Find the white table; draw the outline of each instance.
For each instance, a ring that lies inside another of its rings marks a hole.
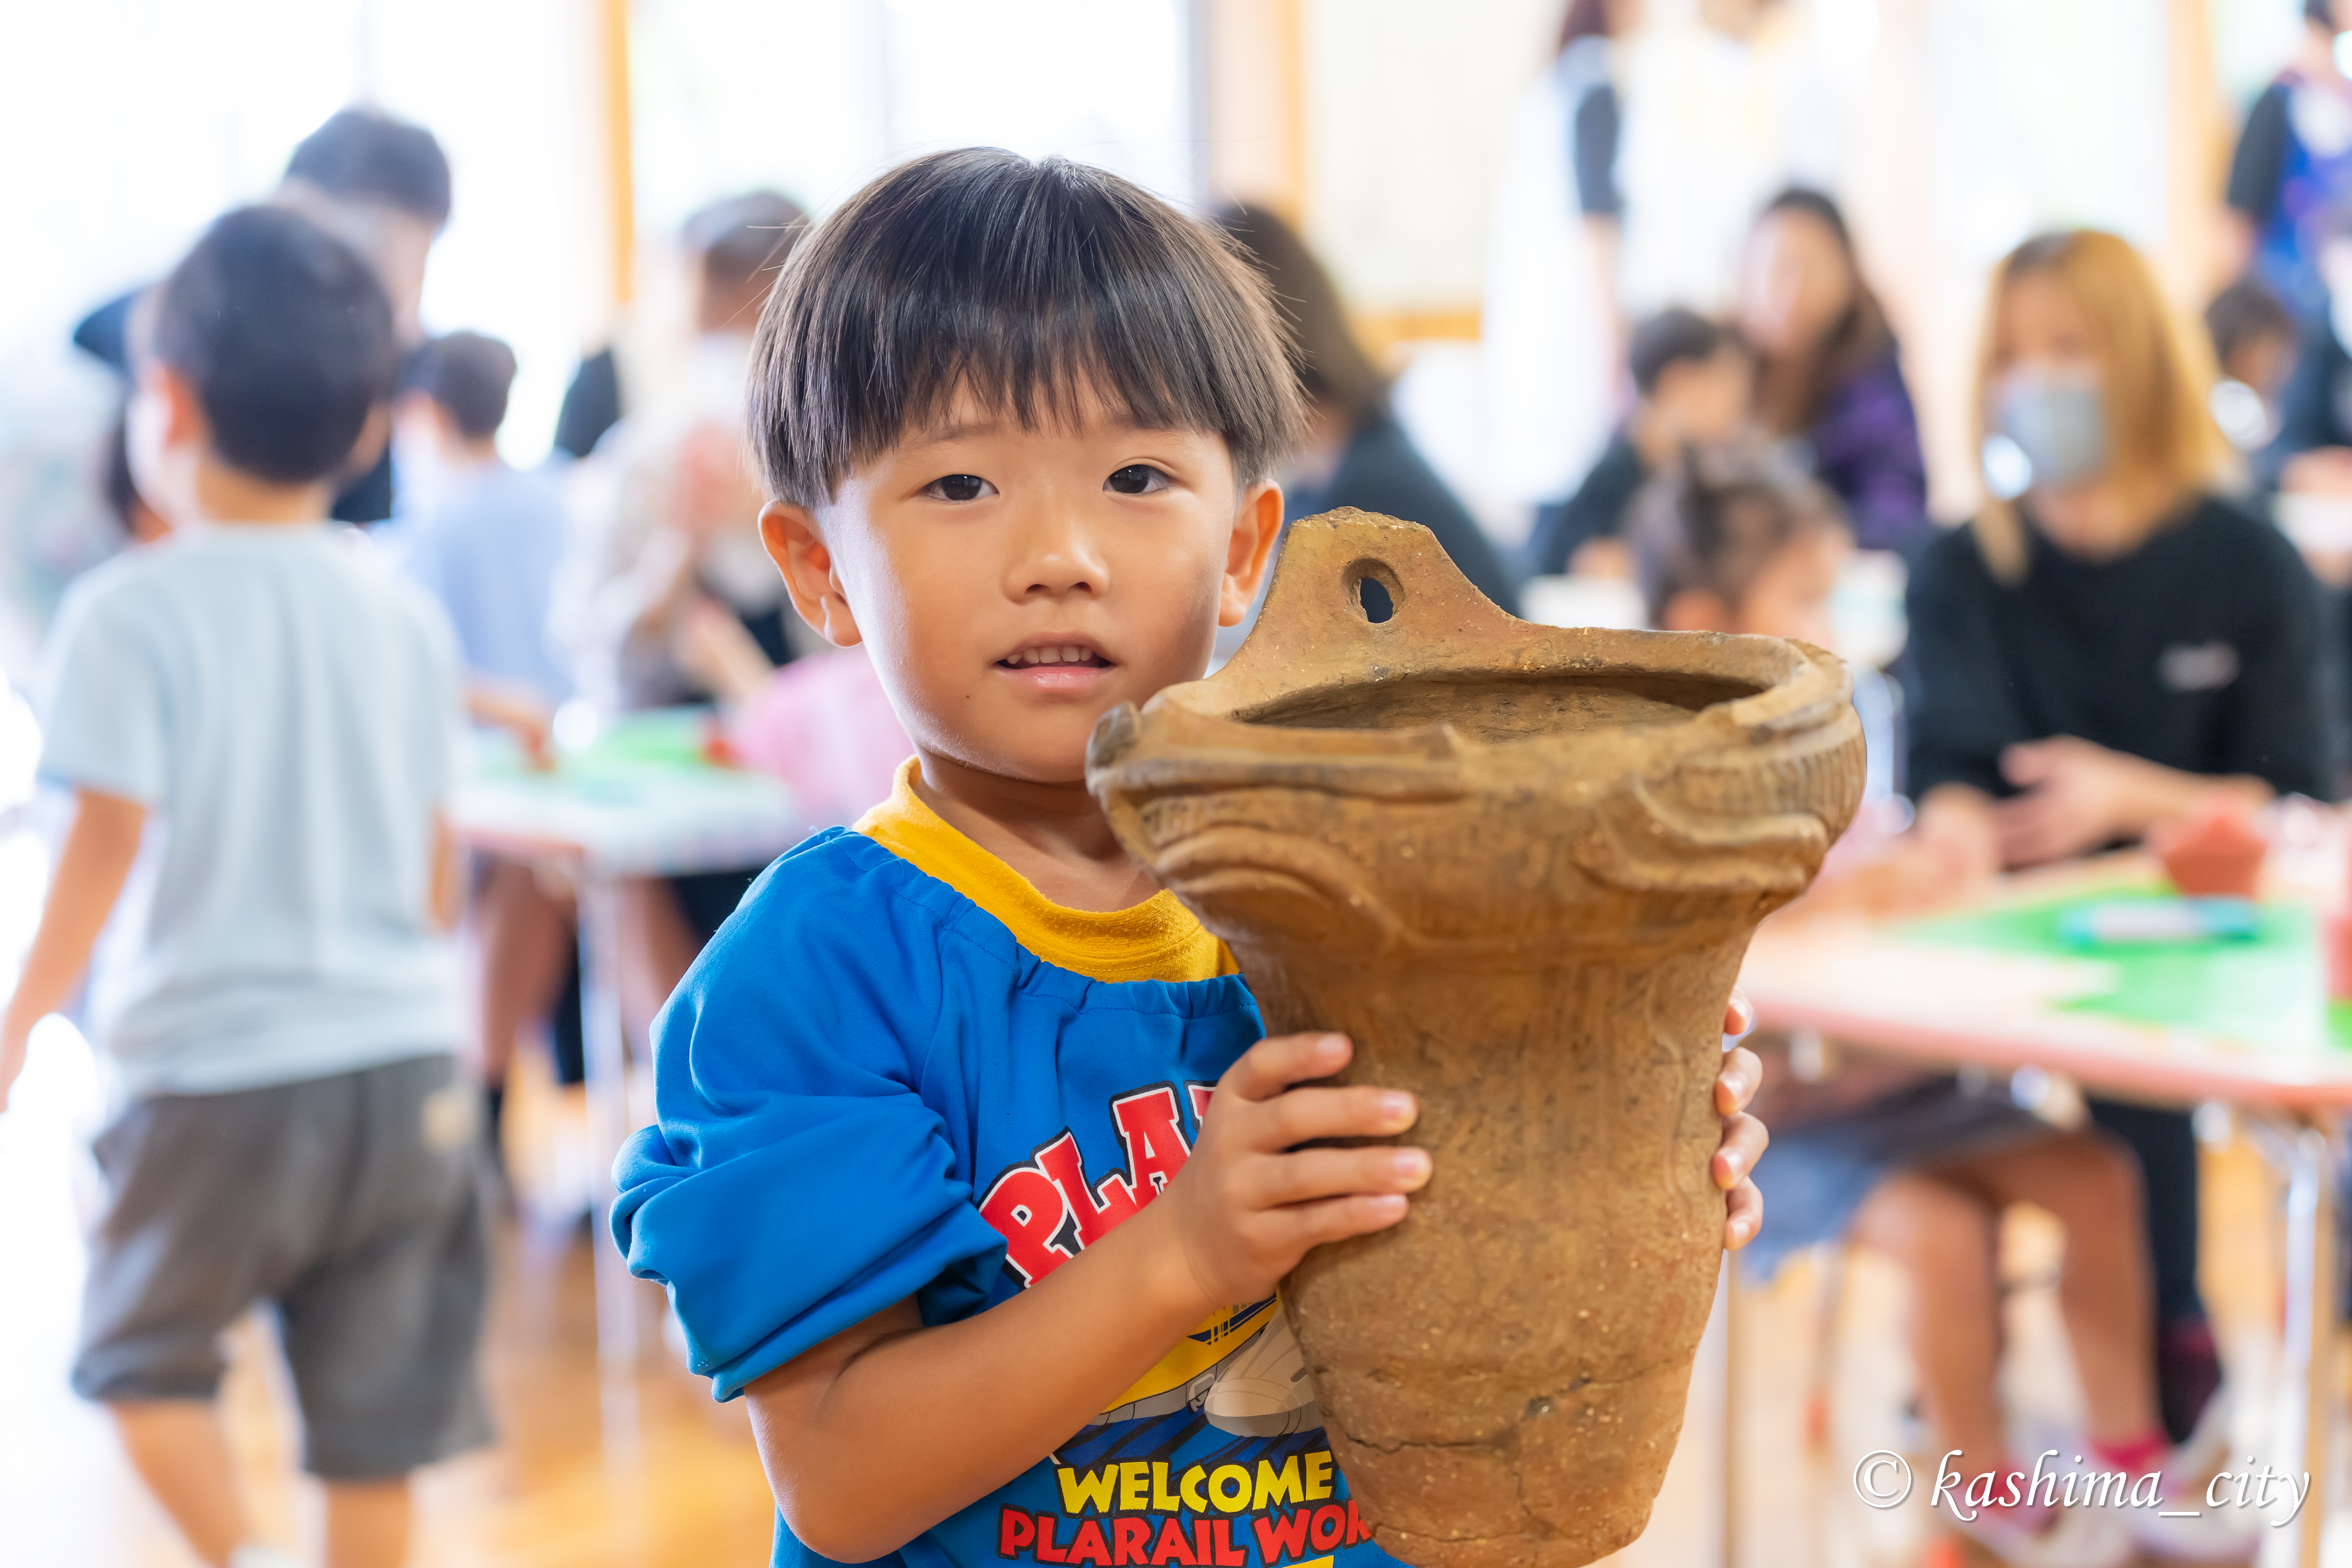
[[[2316,1568],[2330,1483],[2329,1423],[2336,1399],[2330,1375],[2338,1308],[2336,1287],[2336,1196],[2333,1178],[2343,1153],[2343,1117],[2352,1110],[2352,1052],[2334,1042],[2316,954],[2273,995],[2252,999],[2244,1025],[2142,1021],[2069,1005],[2113,983],[2095,953],[2072,957],[1918,942],[1895,923],[1844,915],[1810,915],[1800,906],[1759,930],[1740,979],[1763,1027],[1804,1031],[1923,1062],[2007,1071],[2032,1066],[2065,1073],[2088,1089],[2126,1099],[2185,1106],[2210,1100],[2231,1103],[2262,1131],[2258,1144],[2287,1178],[2284,1266],[2287,1363],[2302,1391],[2296,1435],[2313,1492],[2297,1521],[2292,1562]],[[2054,870],[2001,879],[1961,914],[2146,889],[2159,879],[2152,860],[2126,854]]]
[[[486,770],[459,787],[449,812],[453,834],[470,849],[561,870],[577,889],[584,1069],[589,1130],[601,1183],[593,1245],[600,1361],[610,1370],[633,1365],[640,1344],[633,1287],[625,1260],[604,1232],[613,1197],[611,1164],[630,1131],[628,1069],[617,984],[617,884],[625,879],[688,875],[761,864],[788,849],[813,829],[790,788],[768,775],[716,765],[698,756],[707,716],[697,710],[669,710],[629,717],[596,743],[544,773],[510,764]]]

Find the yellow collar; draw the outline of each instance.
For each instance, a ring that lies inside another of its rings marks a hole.
[[[899,769],[891,798],[869,810],[855,826],[857,830],[961,893],[1005,925],[1022,946],[1041,960],[1098,981],[1194,981],[1237,972],[1229,953],[1171,894],[1164,890],[1139,904],[1117,911],[1087,911],[1048,900],[1029,880],[941,818],[916,795],[913,784],[919,761],[911,758]]]

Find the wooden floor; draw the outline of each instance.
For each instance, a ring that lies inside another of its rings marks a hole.
[[[591,1255],[584,1227],[502,1226],[486,1370],[501,1436],[498,1447],[429,1471],[421,1485],[419,1568],[746,1568],[766,1562],[772,1511],[740,1405],[718,1406],[657,1343],[608,1401],[594,1363]],[[192,1561],[138,1489],[100,1416],[65,1388],[80,1263],[79,1226],[96,1194],[84,1147],[95,1089],[80,1043],[52,1026],[42,1036],[16,1110],[0,1121],[0,1191],[9,1194],[7,1262],[0,1293],[0,1563],[9,1568],[186,1568]],[[1744,1568],[1958,1568],[1965,1562],[1917,1502],[1879,1514],[1856,1503],[1848,1480],[1853,1457],[1878,1447],[1917,1447],[1904,1414],[1911,1379],[1899,1332],[1906,1285],[1893,1268],[1866,1255],[1801,1257],[1770,1284],[1743,1292],[1738,1321],[1739,1557]],[[2267,1389],[2277,1323],[2275,1184],[2242,1141],[2208,1155],[2206,1279],[2235,1376]],[[1721,1562],[1723,1463],[1720,1302],[1675,1460],[1647,1536],[1611,1562],[1620,1568],[1698,1568]],[[296,1546],[309,1534],[310,1489],[292,1478],[289,1404],[258,1319],[239,1328],[226,1402],[257,1515],[269,1538]],[[2076,1395],[2048,1280],[2058,1244],[2053,1226],[2015,1215],[2004,1245],[2011,1275],[2028,1282],[2012,1298],[2007,1392],[2012,1406],[2063,1422]],[[566,1105],[529,1072],[516,1090],[527,1178],[560,1180]]]

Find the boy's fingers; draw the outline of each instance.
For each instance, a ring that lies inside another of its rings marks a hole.
[[[1738,1250],[1754,1239],[1761,1226],[1764,1205],[1762,1194],[1752,1181],[1743,1181],[1732,1189],[1727,1196],[1725,1245],[1727,1249]]]
[[[1744,1111],[1759,1088],[1762,1074],[1761,1062],[1755,1053],[1744,1047],[1736,1047],[1725,1054],[1716,1084],[1715,1101],[1718,1114],[1729,1116]]]
[[[1409,1211],[1409,1201],[1402,1194],[1357,1194],[1303,1204],[1278,1211],[1275,1216],[1287,1232],[1286,1243],[1302,1249],[1386,1228],[1401,1221]]]
[[[1253,1207],[1266,1209],[1285,1207],[1350,1194],[1371,1194],[1412,1193],[1427,1184],[1433,1164],[1425,1150],[1383,1146],[1312,1149],[1253,1163],[1243,1197]]]
[[[1741,990],[1735,986],[1727,1002],[1724,1025],[1722,1032],[1727,1036],[1735,1037],[1745,1036],[1754,1026],[1754,1010]]]
[[[1346,1036],[1325,1033],[1267,1037],[1250,1048],[1222,1078],[1217,1093],[1254,1101],[1268,1100],[1295,1083],[1328,1076],[1345,1065],[1352,1052]]]
[[[1725,1119],[1723,1141],[1710,1161],[1710,1173],[1719,1189],[1728,1191],[1753,1173],[1756,1163],[1769,1146],[1769,1134],[1764,1123],[1754,1117],[1743,1114]]]
[[[1402,1131],[1412,1125],[1418,1111],[1416,1100],[1408,1093],[1364,1086],[1335,1088],[1299,1088],[1275,1097],[1266,1105],[1267,1118],[1258,1146],[1270,1152],[1318,1139],[1383,1136]]]

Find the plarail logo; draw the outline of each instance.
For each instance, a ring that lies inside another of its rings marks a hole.
[[[1075,1134],[1067,1128],[996,1179],[978,1205],[983,1217],[1007,1239],[1007,1261],[1026,1286],[1037,1281],[1101,1237],[1160,1193],[1190,1157],[1175,1086],[1162,1084],[1115,1099],[1108,1108],[1124,1152],[1125,1168],[1089,1185]],[[1196,1124],[1206,1113],[1214,1090],[1212,1084],[1194,1082],[1184,1085]]]

